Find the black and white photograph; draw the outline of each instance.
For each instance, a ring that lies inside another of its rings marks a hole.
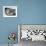
[[[3,17],[17,17],[17,6],[3,6]]]

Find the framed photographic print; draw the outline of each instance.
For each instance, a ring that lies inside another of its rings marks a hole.
[[[17,17],[17,6],[3,6],[3,17]]]

